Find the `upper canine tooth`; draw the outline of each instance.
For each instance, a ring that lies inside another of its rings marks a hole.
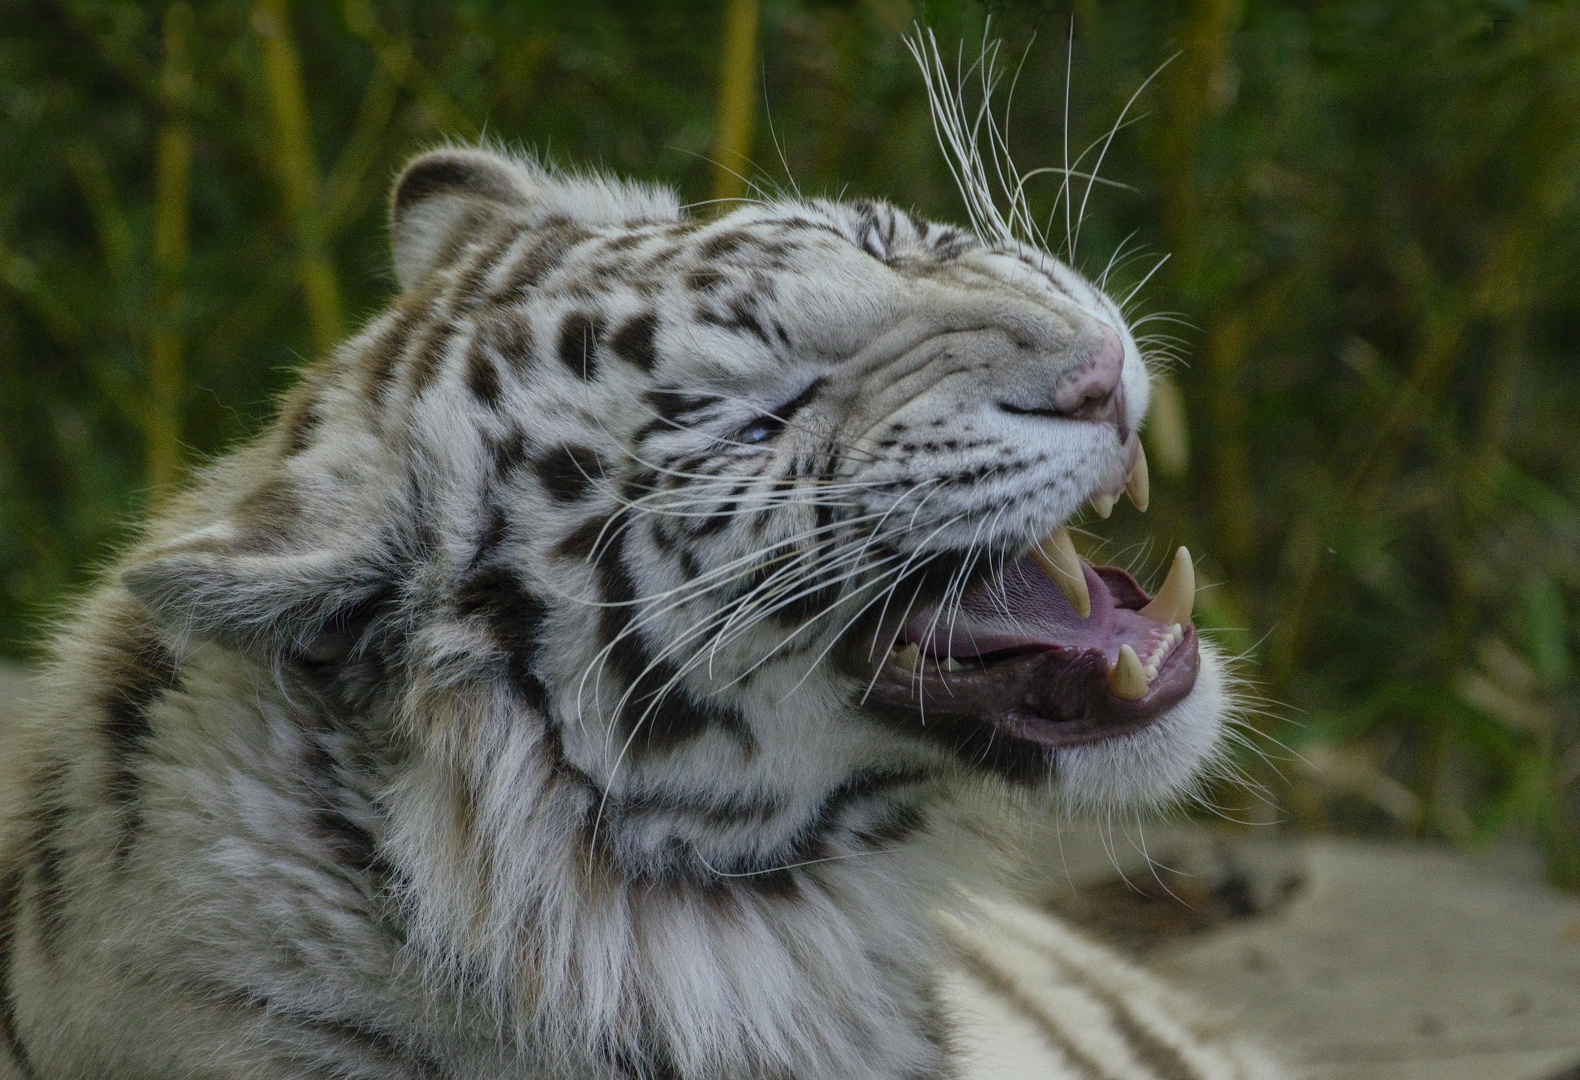
[[[899,666],[905,669],[915,671],[920,665],[920,654],[919,647],[914,643],[910,643],[896,650],[894,654],[894,658]]]
[[[1135,466],[1125,483],[1125,490],[1138,510],[1144,512],[1149,508],[1149,480],[1148,467],[1144,449],[1138,439],[1138,454]]]
[[[1134,649],[1128,644],[1121,644],[1119,651],[1117,662],[1108,672],[1107,685],[1116,696],[1128,700],[1136,700],[1145,696],[1149,688],[1148,677]]]
[[[1082,618],[1089,617],[1091,610],[1090,595],[1082,566],[1066,528],[1059,527],[1032,547],[1031,553],[1050,579],[1058,586]]]
[[[1182,546],[1178,550],[1167,577],[1152,601],[1141,609],[1138,614],[1165,624],[1179,624],[1183,626],[1189,623],[1193,609],[1195,587],[1193,562],[1187,549]]]
[[[1093,495],[1090,501],[1099,518],[1108,519],[1116,500],[1112,495],[1104,494]]]

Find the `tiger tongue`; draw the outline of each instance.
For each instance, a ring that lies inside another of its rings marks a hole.
[[[1078,594],[1085,602],[1085,612],[1079,609],[1070,595],[1069,579],[1058,580],[1035,551],[1005,568],[1001,589],[991,586],[971,590],[961,602],[959,626],[969,632],[974,652],[983,653],[1030,644],[1052,645],[1070,649],[1104,649],[1113,635],[1117,601],[1104,578],[1094,568],[1077,560],[1073,571],[1080,576]],[[951,651],[961,653],[958,642]]]

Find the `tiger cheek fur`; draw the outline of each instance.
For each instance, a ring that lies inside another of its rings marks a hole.
[[[11,738],[19,776],[0,889],[0,1053],[19,1076],[938,1078],[955,1075],[933,971],[958,882],[991,891],[1010,860],[1004,778],[1029,779],[1070,803],[1158,803],[1182,793],[1217,746],[1225,690],[1208,646],[1189,695],[1130,735],[1058,748],[1001,735],[990,761],[970,727],[926,732],[926,700],[911,712],[868,702],[872,676],[912,612],[965,596],[1122,475],[1148,393],[1147,370],[1114,303],[1046,253],[932,223],[881,203],[792,200],[748,206],[713,221],[687,218],[669,192],[476,149],[441,149],[412,161],[394,187],[391,230],[400,297],[303,378],[266,434],[207,470],[157,521],[56,643],[49,698]],[[1059,404],[1115,348],[1117,384]]]

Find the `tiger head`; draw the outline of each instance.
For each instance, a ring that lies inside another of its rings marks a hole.
[[[719,218],[688,218],[670,192],[482,149],[449,147],[411,161],[393,188],[392,239],[399,298],[302,380],[268,434],[213,472],[168,526],[156,527],[124,580],[137,597],[179,631],[254,653],[398,738],[498,746],[525,739],[586,788],[611,822],[621,806],[798,807],[771,828],[763,817],[707,834],[713,861],[729,846],[780,853],[835,792],[929,775],[998,777],[1047,788],[1072,805],[1154,804],[1180,795],[1217,750],[1227,703],[1222,665],[1192,627],[1190,558],[1182,555],[1155,599],[1123,570],[1079,558],[1065,526],[1091,504],[1104,511],[1125,490],[1145,502],[1145,462],[1136,433],[1149,405],[1149,370],[1115,301],[1046,251],[925,220],[880,202],[790,198],[744,205]],[[645,816],[621,841],[638,860],[670,860],[680,826]]]

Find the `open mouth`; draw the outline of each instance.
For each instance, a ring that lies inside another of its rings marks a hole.
[[[958,728],[963,720],[975,729],[1048,748],[1095,742],[1141,729],[1185,697],[1195,685],[1199,664],[1198,637],[1191,623],[1194,595],[1194,568],[1188,551],[1180,547],[1158,595],[1149,597],[1127,572],[1114,566],[1095,566],[1077,556],[1066,530],[1060,527],[994,578],[972,587],[947,611],[934,605],[913,616],[897,631],[893,646],[874,677],[870,694],[889,709],[906,705],[927,724]]]

